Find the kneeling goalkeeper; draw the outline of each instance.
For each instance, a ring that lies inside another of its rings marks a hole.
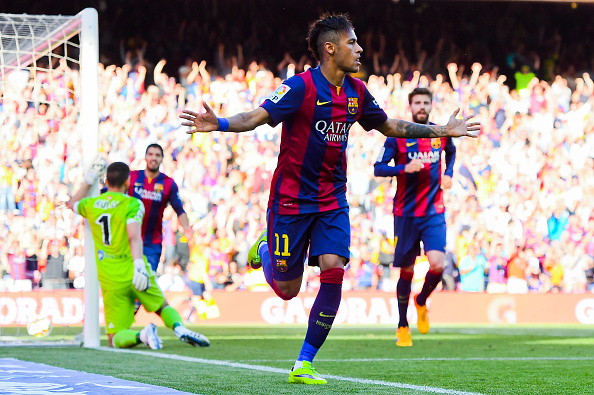
[[[162,292],[159,288],[143,254],[143,244],[141,236],[141,226],[145,210],[141,201],[125,194],[129,186],[130,169],[125,163],[115,162],[108,166],[106,174],[107,192],[97,197],[84,197],[105,168],[105,163],[95,162],[92,168],[87,172],[84,182],[73,198],[66,203],[67,207],[88,219],[92,232],[95,248],[98,276],[102,291],[104,303],[106,326],[109,342],[112,347],[127,348],[143,343],[153,349],[162,349],[162,341],[157,334],[157,327],[152,322],[139,332],[128,328],[134,323],[135,300],[139,300],[148,312],[155,312],[161,316],[165,325],[174,331],[179,339],[194,346],[209,346],[210,342],[206,337],[185,327],[178,312],[168,304]]]

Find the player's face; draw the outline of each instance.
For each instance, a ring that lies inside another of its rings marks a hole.
[[[335,58],[335,62],[339,69],[345,72],[352,73],[358,72],[361,64],[360,59],[363,50],[357,41],[357,37],[352,29],[347,32],[342,34],[336,49]]]
[[[145,158],[147,170],[154,172],[158,171],[163,160],[163,156],[159,148],[152,147],[147,150]]]
[[[431,111],[432,107],[431,97],[427,95],[415,95],[412,99],[410,106],[413,121],[416,123],[427,124],[429,119],[429,115]]]

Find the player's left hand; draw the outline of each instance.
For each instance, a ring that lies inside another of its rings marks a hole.
[[[456,137],[467,136],[476,138],[479,134],[481,127],[480,122],[468,122],[473,116],[466,117],[461,119],[456,118],[460,110],[458,107],[450,117],[448,122],[446,126],[447,132],[447,136],[452,137]]]
[[[97,156],[91,163],[90,167],[86,172],[84,176],[84,181],[89,185],[93,185],[98,178],[105,176],[106,171],[107,167],[107,162],[102,156]]]
[[[147,290],[150,286],[150,278],[145,264],[144,259],[134,259],[134,269],[132,283],[137,290],[141,292]]]
[[[452,179],[451,177],[447,175],[443,175],[441,181],[441,185],[442,189],[447,189],[451,188],[452,184]]]

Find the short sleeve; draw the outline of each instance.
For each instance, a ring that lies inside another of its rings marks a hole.
[[[76,212],[80,215],[86,218],[88,214],[87,211],[87,204],[90,198],[86,197],[87,198],[82,198],[80,201],[76,202],[73,208],[75,212]]]
[[[363,107],[361,110],[361,116],[358,120],[359,123],[364,129],[368,131],[376,128],[383,124],[387,119],[388,117],[384,110],[380,107],[377,101],[371,94],[365,86],[365,90],[363,103]]]
[[[144,205],[139,199],[135,198],[131,198],[128,205],[128,209],[126,215],[126,223],[128,224],[132,222],[137,222],[142,224],[143,219],[145,211]]]
[[[303,102],[305,95],[305,81],[299,76],[294,76],[284,81],[262,104],[261,107],[267,111],[273,120],[272,126],[274,126],[293,116],[300,108]]]

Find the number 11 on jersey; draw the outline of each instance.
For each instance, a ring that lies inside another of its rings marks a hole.
[[[290,256],[289,247],[289,238],[287,234],[282,234],[281,237],[280,238],[278,233],[275,233],[275,240],[276,248],[274,252],[275,255],[279,256]],[[283,251],[280,251],[280,239],[282,236],[283,242]]]

